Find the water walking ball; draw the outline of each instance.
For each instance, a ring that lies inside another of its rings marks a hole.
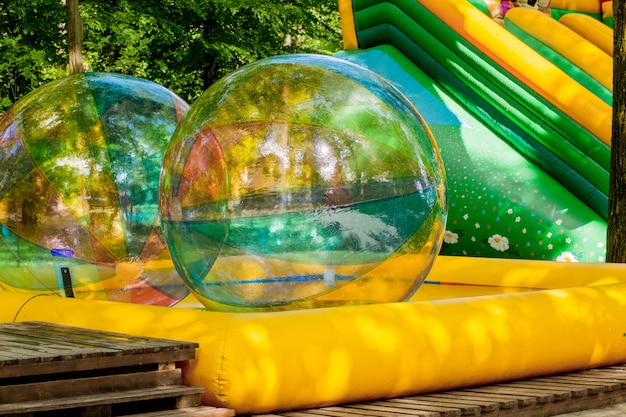
[[[171,306],[190,293],[173,266],[161,228],[158,207],[158,180],[164,153],[177,124],[188,109],[188,105],[164,87],[138,78],[114,74],[86,73],[60,79],[40,87],[14,104],[0,121],[0,287],[9,290],[24,290],[59,294],[63,296]]]
[[[441,245],[446,214],[444,175],[440,157],[430,132],[411,103],[383,78],[357,65],[332,57],[302,54],[275,57],[248,64],[211,86],[193,105],[173,135],[165,157],[159,185],[161,219],[174,264],[197,298],[209,309],[227,311],[266,311],[400,301],[408,299],[424,280]]]

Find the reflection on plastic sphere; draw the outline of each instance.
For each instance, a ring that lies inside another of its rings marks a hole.
[[[160,168],[168,142],[177,124],[188,108],[187,104],[166,89],[149,81],[120,75],[88,73],[63,78],[37,89],[13,105],[0,121],[0,229],[0,287],[8,289],[50,292],[68,296],[162,305],[172,305],[189,293],[173,266],[160,226],[158,206],[158,184]]]
[[[331,57],[312,55],[289,55],[262,60],[243,67],[212,86],[194,103],[174,134],[166,154],[161,175],[159,199],[164,230],[175,265],[199,300],[209,309],[232,311],[259,311],[398,301],[409,298],[424,280],[441,245],[446,214],[443,166],[432,137],[411,103],[384,79],[357,65]]]

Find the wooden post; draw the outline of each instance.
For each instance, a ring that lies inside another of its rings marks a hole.
[[[607,262],[618,263],[626,263],[626,63],[625,59],[626,49],[624,45],[626,28],[625,15],[626,0],[613,0],[614,27],[613,92],[612,142],[611,149],[610,184],[609,206],[607,240]]]
[[[83,30],[83,25],[79,10],[78,0],[67,0],[68,32],[69,71],[70,75],[85,72],[82,54]]]

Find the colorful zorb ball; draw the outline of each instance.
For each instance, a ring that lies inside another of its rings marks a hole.
[[[189,293],[173,266],[160,226],[158,206],[158,183],[161,164],[170,138],[177,124],[188,108],[187,104],[164,87],[142,79],[114,74],[87,73],[67,77],[50,83],[34,91],[13,105],[0,121],[0,288],[55,293],[66,296],[171,306]]]
[[[246,65],[213,85],[193,104],[173,136],[164,160],[160,183],[160,203],[163,226],[175,266],[199,300],[209,309],[232,311],[260,311],[399,301],[409,298],[422,283],[440,247],[446,215],[443,167],[434,140],[413,105],[383,78],[355,64],[327,56],[291,55],[271,58]]]

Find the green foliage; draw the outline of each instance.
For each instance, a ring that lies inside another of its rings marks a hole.
[[[208,86],[242,65],[269,56],[292,53],[312,53],[331,54],[341,48],[340,25],[336,0],[294,0],[286,3],[258,0],[80,0],[80,10],[84,26],[83,57],[88,71],[121,73],[149,79],[170,89],[189,102],[193,102]],[[10,104],[38,86],[67,74],[67,44],[65,28],[66,11],[61,0],[0,1],[0,28],[5,28],[0,43],[0,112],[4,111]]]
[[[31,0],[27,1],[12,0],[0,2],[0,113],[7,109],[12,103],[34,89],[50,81],[66,74],[67,55],[64,49],[65,43],[64,22],[66,17],[65,8],[59,0]]]

